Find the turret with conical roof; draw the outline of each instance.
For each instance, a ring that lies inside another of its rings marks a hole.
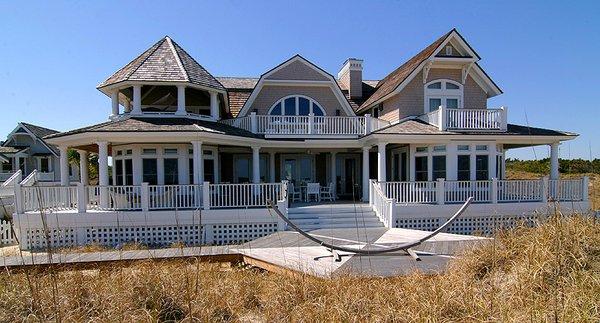
[[[226,90],[221,83],[193,58],[180,46],[169,37],[167,35],[129,63],[98,85],[98,89],[112,98],[112,118],[118,117],[120,113],[119,105],[124,105],[124,114],[137,115],[162,115],[166,114],[203,116],[215,120],[219,119],[220,112],[225,102]]]

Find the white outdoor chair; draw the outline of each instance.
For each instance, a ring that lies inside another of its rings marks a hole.
[[[294,184],[293,183],[289,183],[289,187],[288,194],[289,199],[293,202],[297,201],[301,201],[301,191],[298,189],[296,189]]]
[[[306,194],[306,200],[307,202],[310,201],[310,197],[313,196],[314,196],[316,201],[320,201],[320,184],[318,183],[307,183]]]
[[[320,192],[320,199],[325,200],[334,201],[333,190],[333,182],[330,182],[328,186],[321,187]]]

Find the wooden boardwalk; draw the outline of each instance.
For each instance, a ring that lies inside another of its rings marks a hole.
[[[0,265],[9,270],[55,265],[81,268],[114,265],[142,260],[169,260],[196,257],[202,261],[223,262],[244,262],[273,272],[302,273],[325,277],[347,274],[355,275],[384,276],[402,275],[417,270],[429,273],[444,271],[449,260],[458,252],[466,247],[490,239],[477,237],[442,233],[415,249],[422,260],[418,262],[403,252],[375,255],[358,255],[342,253],[342,261],[336,262],[328,250],[294,232],[279,232],[239,245],[190,247],[124,251],[74,252],[53,253],[51,258],[45,253],[34,253],[23,257],[17,256],[8,256],[0,259]],[[429,232],[405,229],[370,228],[368,229],[327,229],[312,231],[311,234],[325,241],[354,248],[375,248],[390,247],[402,242],[410,241],[425,236]]]

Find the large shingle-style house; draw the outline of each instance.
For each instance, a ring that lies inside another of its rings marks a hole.
[[[551,199],[574,201],[570,205],[581,210],[587,209],[585,180],[558,181],[558,149],[560,142],[574,139],[578,135],[567,132],[509,124],[507,107],[488,108],[487,100],[503,93],[479,64],[481,58],[454,28],[380,80],[363,80],[363,60],[347,58],[336,77],[298,54],[270,69],[257,78],[215,77],[170,38],[162,39],[97,86],[112,100],[112,110],[107,122],[44,137],[63,151],[71,147],[81,154],[81,185],[68,187],[66,157],[60,162],[62,188],[48,189],[45,208],[58,214],[53,233],[61,243],[114,243],[134,239],[156,244],[174,239],[173,224],[185,225],[185,233],[176,236],[189,242],[224,243],[250,239],[284,228],[264,208],[267,200],[279,201],[279,205],[305,229],[347,225],[344,214],[350,212],[342,206],[322,203],[323,199],[370,202],[359,210],[369,226],[432,228],[470,196],[475,197],[471,218],[454,227],[456,232],[480,231],[493,215],[502,215],[504,220],[513,220],[542,207]],[[504,157],[508,149],[548,144],[551,148],[551,170],[549,179],[513,181],[505,180]],[[16,188],[20,197],[16,218],[31,224],[34,218],[29,215],[40,207],[32,188]],[[99,154],[99,186],[88,186],[85,162],[88,153]],[[33,226],[20,232],[26,247],[35,247],[42,243]],[[308,200],[321,200],[321,206],[300,207]],[[112,172],[109,176],[109,157],[112,161]]]

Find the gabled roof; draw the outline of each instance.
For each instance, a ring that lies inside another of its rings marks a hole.
[[[27,123],[21,122],[15,128],[8,136],[7,140],[1,145],[8,148],[10,137],[17,133],[21,133],[18,129],[24,129],[26,134],[35,137],[35,139],[40,141],[50,152],[57,156],[59,153],[58,149],[54,146],[46,143],[43,138],[46,136],[59,133],[59,131],[35,125]],[[16,147],[20,151],[24,147]]]
[[[223,91],[224,87],[205,69],[197,62],[182,48],[175,42],[170,37],[166,36],[136,58],[115,73],[102,83],[98,85],[98,89],[122,82],[129,81],[140,81],[181,82],[186,82]]]
[[[59,133],[59,131],[39,126],[27,123],[25,123],[21,122],[20,124],[25,127],[33,134],[40,139],[48,135]]]
[[[361,105],[359,110],[363,110],[371,106],[398,89],[412,74],[422,67],[426,60],[427,60],[437,53],[438,49],[448,41],[453,38],[462,44],[472,55],[462,56],[460,57],[473,57],[478,61],[480,57],[454,27],[453,29],[436,40],[420,52],[411,58],[383,79],[377,84],[376,91],[365,101]],[[473,71],[482,77],[496,95],[502,93],[498,86],[491,79],[475,61]]]
[[[336,79],[326,71],[310,61],[298,54],[297,54],[264,73],[260,77],[256,83],[249,98],[246,100],[239,113],[244,115],[247,113],[250,106],[258,94],[262,89],[264,83],[269,81],[274,82],[280,81],[284,79],[269,79],[270,76],[289,65],[297,62],[301,62],[316,72],[324,78],[318,82],[331,82],[331,89],[338,99],[348,115],[353,115],[355,112],[343,93]],[[249,85],[250,80],[246,80]],[[305,81],[304,79],[299,81]]]

